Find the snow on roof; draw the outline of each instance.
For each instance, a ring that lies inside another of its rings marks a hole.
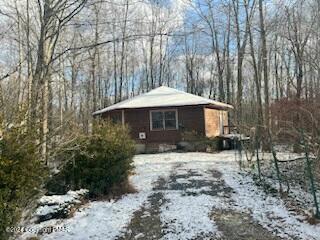
[[[228,104],[216,101],[199,96],[188,93],[171,88],[165,86],[161,86],[146,93],[123,101],[97,111],[92,114],[95,115],[99,114],[113,110],[126,109],[140,108],[155,107],[171,107],[175,106],[198,105],[210,105],[218,107],[225,108],[233,109],[233,106]]]

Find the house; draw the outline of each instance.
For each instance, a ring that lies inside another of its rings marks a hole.
[[[161,86],[149,92],[115,104],[93,113],[94,116],[99,116],[103,118],[108,118],[129,125],[132,138],[135,140],[140,149],[144,149],[149,146],[174,145],[182,140],[182,133],[186,131],[195,132],[199,135],[209,137],[213,137],[221,135],[225,133],[225,128],[228,124],[228,110],[233,109],[231,105],[209,99],[167,87]]]

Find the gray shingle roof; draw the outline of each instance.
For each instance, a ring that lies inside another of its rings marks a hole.
[[[99,114],[113,110],[124,109],[142,108],[155,107],[171,107],[178,106],[201,105],[212,105],[213,107],[217,107],[229,109],[233,109],[233,106],[228,104],[209,99],[181,91],[171,88],[162,86],[147,92],[149,93],[142,94],[137,96],[112,105],[105,108],[97,111],[92,114],[95,115]]]

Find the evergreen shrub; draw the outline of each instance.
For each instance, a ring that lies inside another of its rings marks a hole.
[[[93,133],[86,136],[82,136],[69,146],[67,151],[64,151],[60,156],[64,158],[65,163],[58,174],[54,175],[47,183],[47,188],[50,194],[64,194],[69,190],[88,189],[90,197],[100,197],[109,194],[112,188],[126,182],[132,168],[132,161],[135,151],[134,142],[130,139],[128,129],[118,124],[106,121],[94,124]]]
[[[0,141],[0,239],[7,239],[10,233],[5,229],[12,227],[19,221],[22,212],[36,197],[44,183],[47,171],[40,159],[37,146],[31,133],[26,131],[21,127],[13,127],[3,132]]]

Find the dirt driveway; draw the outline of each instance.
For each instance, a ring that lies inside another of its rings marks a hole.
[[[54,233],[38,236],[42,239],[67,240],[123,240],[127,239],[158,240],[200,240],[208,239],[251,240],[295,239],[316,240],[320,237],[320,226],[308,224],[304,218],[287,209],[283,201],[276,196],[267,195],[255,185],[251,177],[240,170],[235,158],[235,152],[227,151],[211,154],[205,153],[170,153],[143,155],[137,155],[134,159],[135,171],[130,180],[137,190],[137,193],[125,195],[120,199],[112,201],[95,201],[89,203],[74,214],[72,218],[45,222],[40,226],[33,227],[57,226],[64,225],[69,231]]]
[[[198,239],[196,240],[207,239],[250,240],[265,240],[282,239],[271,232],[267,230],[257,223],[250,214],[230,209],[216,208],[213,203],[216,201],[220,201],[227,205],[235,204],[231,198],[231,194],[236,192],[229,185],[228,187],[222,177],[222,173],[213,168],[203,170],[195,169],[190,169],[185,163],[181,163],[174,166],[168,179],[160,178],[154,183],[153,192],[144,204],[141,209],[135,212],[129,224],[126,229],[125,234],[117,239],[121,240],[132,239]],[[203,198],[207,201],[206,205],[211,206],[211,208],[206,207],[206,214],[205,219],[196,219],[203,210],[202,202],[197,200]],[[161,215],[165,211],[170,210],[170,208],[174,209],[181,208],[181,216],[176,216],[174,211],[165,217]],[[178,202],[185,198],[187,206],[173,206],[180,203]],[[184,216],[183,210],[193,212],[197,214]],[[210,203],[211,197],[220,199],[215,199]],[[191,219],[182,219],[183,216]]]

